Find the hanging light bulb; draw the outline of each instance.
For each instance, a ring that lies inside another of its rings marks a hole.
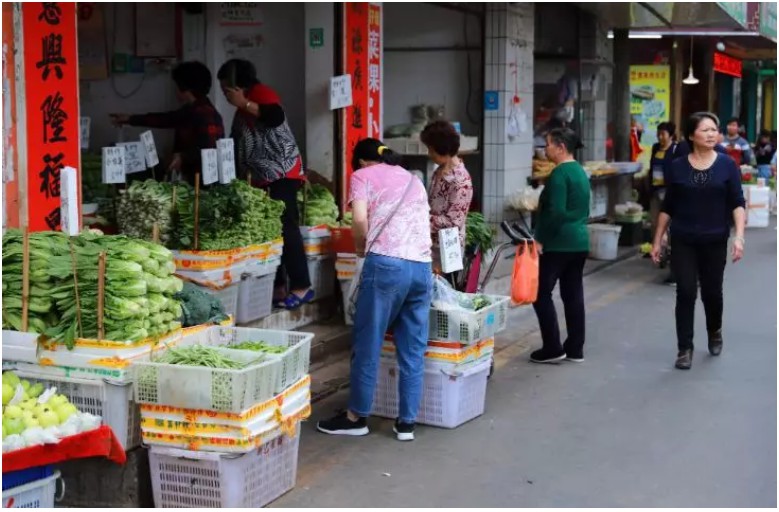
[[[690,53],[690,57],[689,74],[683,81],[684,84],[690,85],[694,85],[699,83],[701,81],[694,76],[693,71],[693,36],[691,36]]]

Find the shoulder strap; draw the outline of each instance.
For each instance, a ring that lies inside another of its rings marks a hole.
[[[403,194],[400,199],[393,208],[393,209],[384,221],[371,242],[370,246],[367,247],[365,252],[368,254],[373,245],[390,221],[394,216],[399,209],[404,200],[408,194],[413,184],[415,177],[412,173]]]

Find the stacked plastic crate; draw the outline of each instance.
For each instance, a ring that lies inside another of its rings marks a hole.
[[[356,254],[348,253],[338,253],[336,257],[335,268],[342,296],[343,302],[344,318],[346,325],[353,325],[353,321],[347,312],[348,310],[348,293],[350,289],[352,281],[355,276],[357,261]]]
[[[300,229],[308,262],[308,267],[311,284],[316,293],[315,300],[320,300],[335,296],[335,285],[336,281],[334,259],[331,250],[331,232],[329,227],[325,226],[308,227],[303,225]]]
[[[310,416],[310,378],[308,374],[312,334],[305,333],[242,328],[212,327],[202,336],[201,344],[216,347],[231,359],[249,364],[238,370],[164,364],[150,361],[135,365],[135,391],[140,410],[143,442],[150,447],[149,457],[155,506],[163,508],[179,508],[262,507],[292,489],[295,485],[301,421]],[[247,341],[279,348],[269,353],[245,349]],[[242,344],[242,349],[229,348]]]
[[[448,428],[454,428],[484,413],[487,381],[494,351],[494,335],[506,328],[509,305],[509,297],[488,296],[490,304],[476,312],[461,308],[441,309],[431,308],[430,315],[429,341],[425,356],[425,369],[423,395],[416,423]],[[383,347],[378,382],[374,397],[373,415],[390,418],[398,418],[398,389],[399,373],[392,336],[388,334]]]
[[[273,301],[274,283],[277,269],[280,265],[283,248],[283,241],[277,241],[270,244],[265,244],[250,254],[246,261],[241,277],[236,314],[236,324],[247,324],[266,317],[271,314],[273,307]]]

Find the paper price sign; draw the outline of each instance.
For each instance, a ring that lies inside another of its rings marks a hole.
[[[234,148],[234,142],[232,138],[225,138],[217,141],[219,180],[220,184],[228,184],[234,180],[236,175]]]
[[[218,154],[216,149],[201,149],[202,173],[203,185],[209,185],[218,181],[219,177]]]
[[[90,140],[91,121],[91,117],[80,117],[80,145],[81,149],[88,149]]]
[[[146,161],[147,167],[154,167],[159,164],[159,160],[157,151],[152,131],[146,131],[141,134],[141,141],[144,147],[146,155]]]
[[[146,171],[146,155],[143,143],[138,141],[134,142],[117,143],[117,145],[125,148],[125,154],[126,174],[131,174]]]
[[[121,146],[109,147],[102,148],[102,173],[103,183],[110,184],[114,184],[125,183],[126,179],[125,158],[125,148]]]
[[[61,231],[70,236],[75,236],[79,233],[80,223],[78,208],[78,175],[76,169],[69,167],[64,167],[61,172],[61,193],[60,197],[61,203]]]
[[[353,103],[352,86],[351,75],[343,75],[339,76],[333,77],[330,80],[330,109],[333,110],[344,108],[352,105]]]
[[[462,248],[460,242],[459,228],[449,228],[438,231],[439,240],[442,272],[447,273],[458,271],[463,269],[463,261]]]

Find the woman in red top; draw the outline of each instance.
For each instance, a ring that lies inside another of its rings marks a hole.
[[[259,82],[254,65],[245,60],[233,59],[222,65],[217,75],[226,98],[237,109],[233,122],[231,135],[235,142],[237,166],[251,176],[251,182],[255,186],[267,189],[271,198],[285,202],[285,210],[282,218],[284,246],[282,257],[282,265],[277,276],[277,289],[284,281],[284,270],[289,278],[289,293],[285,299],[278,302],[278,306],[293,310],[312,300],[314,295],[311,285],[306,254],[299,226],[299,216],[297,202],[297,193],[305,180],[301,154],[280,102],[280,98],[273,89]]]

